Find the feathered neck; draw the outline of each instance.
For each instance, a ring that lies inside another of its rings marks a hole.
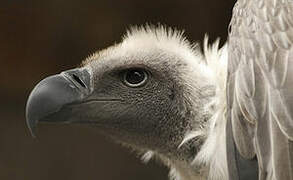
[[[219,50],[219,42],[218,40],[210,46],[208,44],[208,38],[206,37],[204,41],[204,57],[207,63],[207,67],[211,69],[213,81],[216,87],[216,93],[212,101],[209,104],[208,103],[206,109],[212,111],[212,116],[206,123],[205,129],[201,131],[197,130],[188,133],[185,137],[181,144],[182,145],[187,142],[199,136],[204,136],[206,138],[199,152],[195,155],[194,159],[191,164],[187,167],[183,167],[178,163],[174,164],[175,168],[171,169],[170,173],[171,177],[175,180],[191,180],[205,178],[203,179],[216,180],[223,180],[228,179],[228,173],[226,155],[226,136],[225,134],[226,120],[225,116],[226,112],[226,86],[227,64],[228,55],[227,54],[227,44]]]
[[[207,138],[200,151],[195,158],[194,161],[195,164],[205,164],[208,168],[208,179],[215,180],[223,180],[228,179],[228,171],[226,155],[226,87],[227,65],[228,59],[227,44],[219,50],[219,40],[210,47],[208,47],[207,38],[206,38],[204,43],[205,55],[208,65],[212,70],[216,87],[216,95],[214,99],[215,107],[215,111],[209,122],[209,132]]]
[[[211,112],[211,117],[205,123],[201,129],[198,128],[188,132],[178,148],[186,144],[199,137],[204,137],[204,141],[198,153],[194,155],[193,161],[190,164],[182,161],[171,160],[167,158],[157,155],[161,161],[169,167],[170,171],[169,175],[171,180],[193,180],[198,179],[221,180],[228,179],[228,175],[226,155],[226,138],[225,134],[226,120],[225,116],[226,110],[226,86],[227,64],[227,44],[220,49],[218,40],[210,46],[208,42],[207,36],[204,41],[204,45],[203,60],[206,61],[206,66],[211,72],[209,76],[216,88],[215,96],[206,105],[205,110]],[[152,158],[155,153],[149,150],[142,158],[145,162]]]

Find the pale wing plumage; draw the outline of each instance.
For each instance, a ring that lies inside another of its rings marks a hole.
[[[227,86],[228,104],[228,112],[231,118],[234,139],[237,149],[242,156],[248,159],[257,156],[259,167],[259,179],[269,179],[286,180],[293,179],[293,1],[287,0],[238,0],[233,11],[233,15],[230,26],[229,39],[229,54]]]

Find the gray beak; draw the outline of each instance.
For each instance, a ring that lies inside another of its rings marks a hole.
[[[74,69],[63,72],[60,74],[47,77],[36,85],[29,96],[26,107],[26,116],[27,124],[33,136],[37,123],[41,121],[48,122],[66,122],[70,121],[66,116],[67,112],[65,106],[72,105],[83,102],[92,92],[91,82],[91,76],[89,72],[86,68],[77,68],[79,69]]]

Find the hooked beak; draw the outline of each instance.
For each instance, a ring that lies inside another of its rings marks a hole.
[[[78,68],[66,71],[65,71],[60,74],[47,77],[36,85],[29,96],[26,107],[26,118],[27,124],[33,136],[34,136],[35,129],[38,122],[42,121],[47,122],[70,122],[70,118],[68,116],[70,109],[64,108],[69,105],[81,103],[92,93],[91,80],[91,75],[86,68]]]

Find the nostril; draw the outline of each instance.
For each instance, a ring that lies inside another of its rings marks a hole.
[[[77,75],[73,74],[72,75],[73,79],[79,84],[83,87],[86,88],[86,85],[84,83]]]

